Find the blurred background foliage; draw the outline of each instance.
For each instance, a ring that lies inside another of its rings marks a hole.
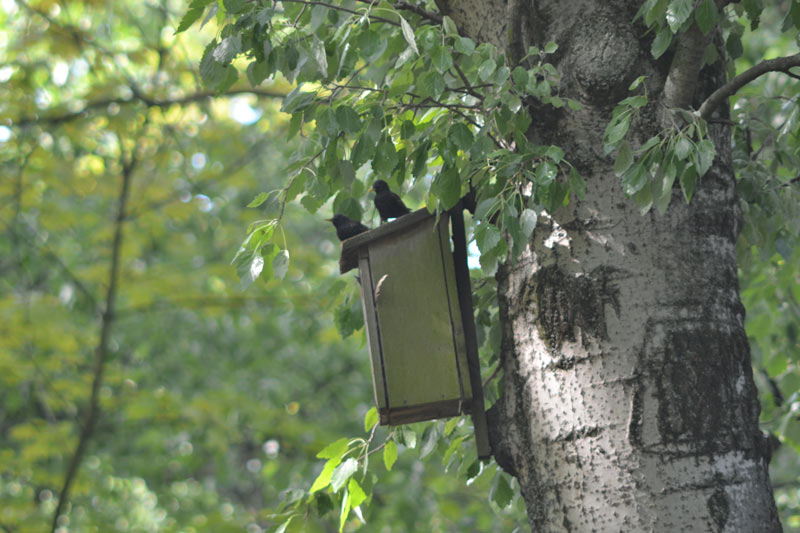
[[[366,437],[363,419],[373,400],[363,328],[344,338],[337,330],[358,328],[360,307],[355,279],[338,275],[338,245],[326,205],[313,217],[296,203],[246,207],[257,194],[286,187],[284,169],[295,149],[286,139],[287,117],[279,112],[281,99],[292,87],[278,79],[253,90],[242,76],[224,95],[211,95],[198,83],[197,66],[215,23],[175,36],[175,29],[187,6],[183,0],[117,1],[1,0],[0,5],[0,441],[0,532],[36,532],[48,529],[89,402],[98,352],[105,355],[99,417],[71,490],[71,502],[58,525],[61,531],[262,531],[279,525],[281,504],[305,495],[324,464],[315,454],[340,437]],[[734,98],[733,119],[744,125],[733,142],[746,222],[740,243],[741,285],[765,425],[783,442],[773,460],[776,495],[786,528],[800,530],[799,340],[800,306],[798,184],[787,168],[797,169],[797,81],[778,74],[763,77]],[[372,460],[366,482],[372,499],[361,517],[353,516],[344,529],[379,531],[509,531],[528,528],[523,505],[515,496],[508,506],[494,465],[475,471],[471,439],[459,440],[462,461],[445,450],[470,431],[467,420],[412,425],[402,436],[398,463],[388,473],[381,460]],[[281,232],[292,258],[285,276],[242,291],[232,259],[249,224],[282,214]],[[796,40],[780,32],[781,5],[764,13],[758,33],[745,30],[737,71],[765,58],[797,52]],[[313,497],[313,512],[290,523],[290,531],[337,531],[338,496],[320,492]],[[111,267],[119,206],[126,178],[129,185],[115,277]],[[496,315],[484,310],[478,319],[482,342],[497,342]],[[102,314],[110,286],[117,284],[114,315]],[[492,281],[478,288],[477,301],[492,301]],[[382,443],[388,430],[380,428],[373,442]],[[110,335],[103,339],[102,324],[110,325]]]

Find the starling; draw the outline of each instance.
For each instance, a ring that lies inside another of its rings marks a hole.
[[[410,209],[405,205],[399,196],[391,191],[387,183],[382,180],[376,180],[371,190],[375,192],[374,204],[378,211],[382,221],[386,221],[390,218],[396,218],[410,213]]]
[[[336,214],[334,217],[326,220],[332,223],[335,227],[337,236],[341,242],[361,233],[368,231],[370,229],[358,221],[353,220],[342,214]]]

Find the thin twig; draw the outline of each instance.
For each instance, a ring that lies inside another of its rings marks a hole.
[[[356,15],[363,16],[364,14],[357,11],[319,1],[311,0],[283,0],[284,3],[296,3],[306,5],[315,5],[329,8],[329,9],[341,11]],[[391,20],[386,18],[374,15],[367,15],[370,20],[374,21],[378,21],[400,27],[400,23]]]
[[[493,371],[486,379],[483,383],[483,388],[485,389],[488,384],[496,377],[499,372],[501,368],[501,364],[498,364]]]
[[[412,12],[432,22],[439,24],[443,23],[443,17],[437,13],[428,11],[419,6],[402,1],[398,1],[391,6],[398,10],[403,10]],[[375,3],[374,0],[357,0],[358,2],[371,5]]]
[[[12,122],[15,126],[23,127],[35,124],[44,124],[55,125],[81,118],[86,113],[92,110],[106,107],[113,104],[124,105],[141,102],[148,107],[168,107],[174,105],[184,105],[195,102],[216,97],[230,97],[242,94],[252,94],[258,97],[277,98],[282,98],[286,96],[286,92],[280,91],[252,88],[254,89],[236,89],[220,94],[209,91],[203,91],[175,98],[161,99],[151,98],[136,90],[133,98],[110,98],[97,100],[89,103],[80,110],[64,114],[38,117],[24,117]]]
[[[701,118],[708,119],[717,106],[744,86],[764,74],[775,71],[782,72],[794,77],[794,74],[789,72],[789,68],[800,66],[800,53],[795,55],[768,60],[763,61],[742,73],[723,86],[712,93],[703,103],[698,110],[698,113]]]
[[[120,188],[114,233],[111,249],[112,256],[109,271],[109,282],[104,309],[101,315],[100,336],[96,350],[91,392],[88,405],[76,448],[70,460],[51,523],[51,533],[56,533],[59,518],[69,500],[69,492],[92,436],[99,416],[100,406],[100,394],[106,362],[109,351],[111,329],[114,319],[117,289],[119,281],[120,261],[126,210],[133,173],[137,164],[136,147],[135,145],[128,161],[122,163],[122,182]],[[122,139],[118,140],[122,146]]]

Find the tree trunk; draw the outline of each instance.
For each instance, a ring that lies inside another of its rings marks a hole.
[[[498,463],[519,480],[533,531],[721,531],[754,532],[781,531],[768,474],[768,448],[758,426],[759,405],[753,380],[742,304],[739,300],[735,245],[741,219],[735,195],[728,126],[710,128],[719,155],[688,206],[677,187],[666,215],[641,215],[633,201],[624,197],[611,157],[603,154],[603,132],[615,103],[627,96],[630,82],[645,74],[649,103],[640,122],[631,125],[632,139],[640,143],[656,133],[673,92],[684,98],[698,74],[670,53],[655,61],[649,51],[653,36],[632,19],[641,2],[509,0],[504,18],[490,1],[440,1],[440,9],[454,19],[463,33],[506,49],[508,58],[520,58],[528,46],[554,41],[560,46],[551,60],[562,75],[561,95],[581,101],[580,112],[535,108],[530,136],[542,144],[558,144],[586,180],[586,200],[572,200],[568,207],[537,227],[528,248],[516,263],[503,265],[497,273],[503,340],[504,395],[492,411],[492,447]],[[700,72],[692,103],[695,107],[725,80],[721,60]]]

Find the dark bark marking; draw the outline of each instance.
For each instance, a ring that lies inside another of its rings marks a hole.
[[[710,497],[707,502],[709,513],[716,527],[715,531],[723,531],[728,520],[730,512],[729,503],[727,496],[723,488],[718,487]]]
[[[692,441],[700,443],[702,453],[723,453],[733,449],[738,449],[761,455],[760,436],[757,425],[759,406],[756,399],[746,339],[741,331],[726,332],[713,324],[682,323],[666,327],[667,335],[663,345],[663,359],[659,365],[653,361],[652,375],[659,399],[657,425],[663,443],[677,443],[683,441]],[[742,434],[731,430],[751,426]],[[730,407],[721,411],[724,406]]]
[[[607,339],[607,329],[605,317],[605,305],[610,304],[619,316],[620,310],[618,290],[612,281],[619,271],[608,267],[599,267],[588,274],[576,276],[565,272],[555,265],[538,270],[532,290],[534,300],[527,305],[535,305],[541,338],[547,343],[550,349],[556,350],[566,341],[576,341],[575,328],[580,328],[582,334]],[[573,366],[575,361],[561,360],[558,364],[566,368]]]

